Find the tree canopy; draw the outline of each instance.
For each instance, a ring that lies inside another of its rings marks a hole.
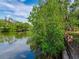
[[[44,55],[48,55],[46,54],[56,56],[58,54],[64,49],[64,35],[65,31],[69,31],[74,30],[75,27],[79,28],[77,27],[79,26],[78,9],[76,12],[76,8],[78,5],[77,6],[78,1],[77,1],[73,3],[72,3],[67,0],[45,0],[45,3],[41,4],[42,5],[34,6],[34,7],[31,13],[30,14],[29,18],[28,18],[31,23],[32,23],[33,27],[32,31],[33,33],[33,34],[32,38],[30,42],[32,43],[30,44],[32,49],[33,49],[34,52],[38,53],[38,55],[42,54]]]

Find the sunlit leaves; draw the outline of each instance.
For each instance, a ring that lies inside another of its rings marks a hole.
[[[42,53],[42,54],[46,54],[49,53],[47,54],[58,55],[56,54],[60,53],[61,49],[62,51],[64,47],[64,39],[63,41],[64,35],[64,30],[63,15],[63,11],[61,9],[61,5],[58,0],[48,0],[48,2],[42,6],[40,7],[34,7],[32,13],[31,11],[31,15],[29,17],[29,21],[32,23],[33,27],[33,31],[32,29],[33,34],[31,43],[34,44],[36,44],[34,48],[31,44],[31,47],[33,47],[33,50],[36,51],[37,51],[39,47]]]

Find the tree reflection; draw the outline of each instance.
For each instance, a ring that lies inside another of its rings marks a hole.
[[[13,44],[11,43],[18,41],[16,40],[21,39],[27,37],[27,33],[23,33],[23,32],[18,33],[14,32],[16,33],[12,32],[10,33],[0,33],[0,43],[7,42],[10,44]]]

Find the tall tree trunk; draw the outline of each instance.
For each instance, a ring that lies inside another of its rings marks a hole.
[[[73,57],[71,53],[70,48],[66,39],[68,38],[64,38],[64,42],[66,49],[67,54],[69,58],[69,59],[73,59]]]

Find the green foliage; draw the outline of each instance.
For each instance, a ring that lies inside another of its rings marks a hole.
[[[75,27],[79,28],[79,11],[78,13],[79,9],[78,7],[79,5],[79,0],[75,0],[75,2],[71,4],[68,5],[69,7],[68,6],[69,10],[68,12],[67,10],[68,14],[67,12],[68,19],[67,17],[66,23],[67,27],[72,27],[70,28],[75,29]],[[70,11],[70,12],[69,13],[69,11]]]
[[[79,45],[79,33],[77,33],[71,32],[73,33],[69,33],[74,37],[74,43],[75,45]]]
[[[42,4],[41,2],[40,5],[38,7],[34,7],[28,19],[30,19],[28,20],[32,23],[33,27],[32,31],[33,33],[32,39],[29,41],[32,43],[30,43],[32,50],[39,54],[39,53],[45,55],[52,55],[56,56],[58,54],[63,50],[64,46],[64,42],[63,37],[64,39],[64,33],[66,30],[71,28],[72,29],[77,28],[75,29],[79,28],[79,17],[78,6],[79,6],[78,2],[79,0],[77,0],[73,3],[72,4],[70,3],[66,0],[46,0],[47,2]],[[74,41],[78,43],[79,42],[78,40],[77,42],[78,38]]]
[[[3,19],[4,20],[0,20],[0,32],[25,32],[30,30],[31,26],[29,23],[16,22],[13,22],[7,21]]]
[[[28,20],[32,23],[33,27],[32,31],[33,33],[32,40],[30,41],[31,43],[30,42],[31,47],[33,50],[34,51],[37,53],[39,49],[40,53],[41,53],[45,55],[47,54],[51,55],[55,55],[54,56],[58,54],[58,52],[59,54],[61,50],[62,51],[64,47],[64,24],[63,20],[64,22],[63,17],[64,19],[63,15],[64,15],[61,7],[61,3],[59,3],[59,0],[48,0],[48,2],[40,7],[34,7],[32,12],[31,13],[31,14],[28,19],[30,19]]]

